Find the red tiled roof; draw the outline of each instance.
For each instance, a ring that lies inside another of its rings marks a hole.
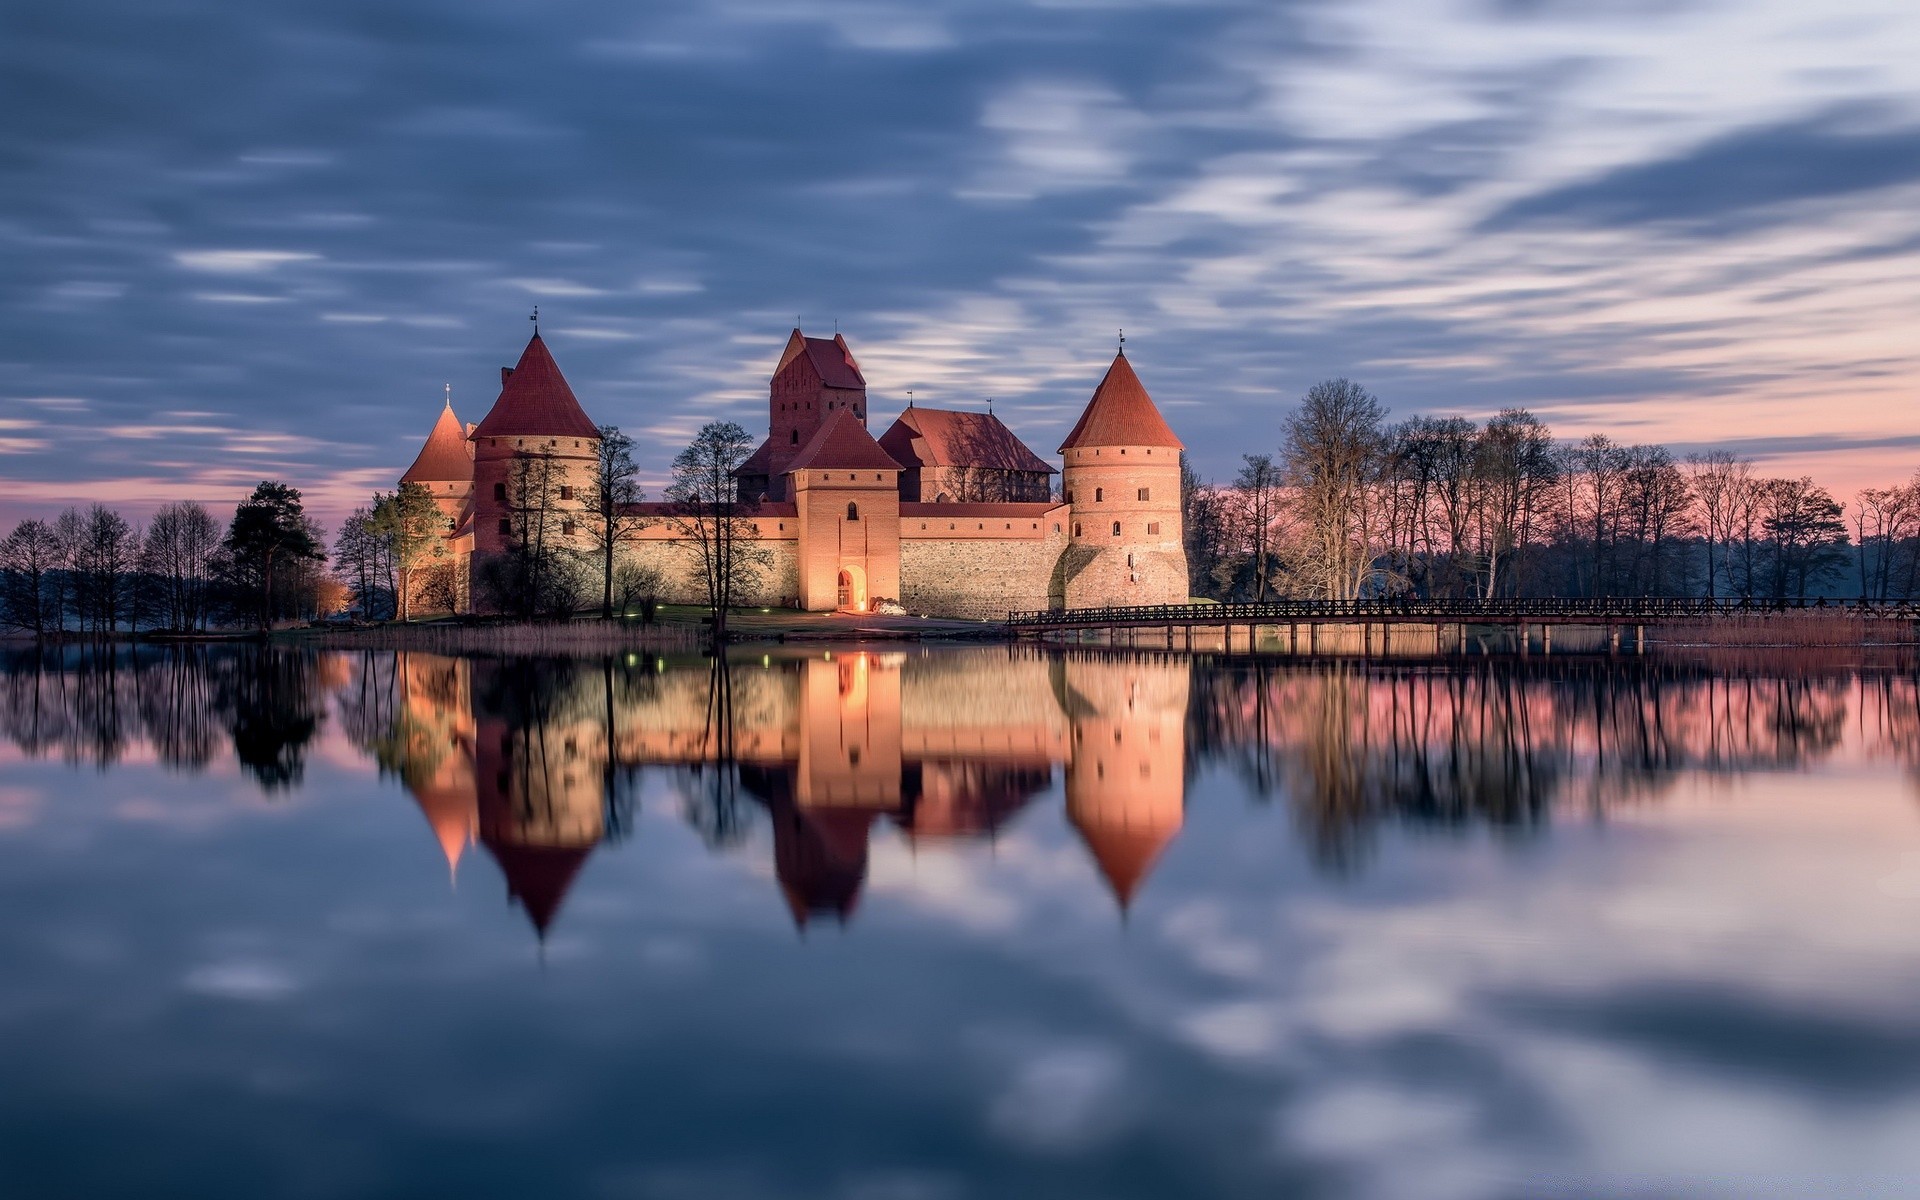
[[[543,938],[564,901],[576,876],[590,855],[592,847],[566,847],[496,844],[483,838],[484,843],[501,868],[507,882],[509,897],[524,908],[537,933]]]
[[[849,409],[843,408],[833,412],[786,468],[789,472],[807,469],[899,470],[901,465],[886,453]]]
[[[598,438],[598,429],[580,406],[541,337],[536,333],[527,345],[517,365],[504,377],[501,393],[489,412],[474,430],[472,437],[515,436]]]
[[[1059,448],[1061,453],[1073,448],[1099,446],[1144,446],[1183,449],[1183,445],[1162,417],[1122,352],[1117,356],[1072,430]]]
[[[864,389],[867,384],[844,338],[837,333],[832,339],[806,337],[797,327],[792,333],[774,373],[776,377],[795,359],[803,355],[826,386],[844,389]]]
[[[1037,456],[994,414],[925,408],[908,408],[881,437],[880,444],[894,458],[908,465],[975,467],[1014,471],[1054,473],[1056,469]]]
[[[474,477],[474,466],[467,446],[465,431],[448,403],[444,408],[411,467],[401,477],[401,483],[452,482],[471,482]]]
[[[1045,502],[922,502],[902,501],[899,506],[902,517],[947,518],[1003,517],[1041,519],[1058,510],[1065,510],[1068,506],[1063,503]]]
[[[750,476],[763,476],[772,474],[771,466],[774,455],[774,442],[770,436],[737,468],[732,473],[733,477]]]
[[[1083,820],[1078,815],[1069,817],[1080,833],[1123,911],[1127,909],[1157,860],[1177,833],[1178,829],[1155,826],[1138,826],[1094,820]]]

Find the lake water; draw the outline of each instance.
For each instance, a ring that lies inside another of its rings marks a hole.
[[[1284,663],[1028,651],[851,649],[744,656],[728,670],[639,656],[559,661],[227,650],[11,657],[0,673],[0,1191],[8,1196],[837,1198],[1889,1196],[1920,1191],[1920,681],[1912,665],[1763,659]]]

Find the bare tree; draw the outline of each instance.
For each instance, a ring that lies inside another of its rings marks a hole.
[[[1303,571],[1313,589],[1330,598],[1344,600],[1360,597],[1372,579],[1379,515],[1370,492],[1382,454],[1384,410],[1377,399],[1359,385],[1343,378],[1315,383],[1287,423],[1282,463],[1300,513],[1304,543]]]
[[[0,545],[0,611],[9,625],[32,633],[37,639],[61,630],[61,618],[57,578],[66,561],[64,549],[52,526],[38,518],[22,520]]]
[[[1689,455],[1686,461],[1689,481],[1699,512],[1699,527],[1705,542],[1706,561],[1705,580],[1706,595],[1710,599],[1718,597],[1718,580],[1724,576],[1731,585],[1731,568],[1724,560],[1737,535],[1741,512],[1749,505],[1752,488],[1751,462],[1723,449]]]
[[[1536,519],[1550,501],[1556,471],[1549,430],[1535,417],[1525,410],[1507,409],[1488,421],[1481,433],[1476,451],[1476,471],[1481,481],[1480,556],[1485,565],[1482,595],[1489,598],[1500,595],[1509,575],[1515,583],[1508,594],[1517,594],[1522,554],[1534,538]]]
[[[1283,494],[1281,473],[1269,455],[1244,455],[1242,468],[1236,478],[1234,487],[1240,501],[1245,531],[1254,567],[1254,600],[1266,600],[1273,568],[1276,527],[1281,518]]]
[[[600,426],[600,437],[593,477],[588,487],[585,521],[601,565],[601,614],[603,621],[613,616],[616,586],[616,559],[621,546],[636,539],[647,523],[632,509],[645,498],[638,484],[638,469],[632,457],[633,441],[613,425]]]
[[[193,501],[172,502],[158,510],[148,528],[141,549],[141,570],[152,580],[160,619],[166,628],[178,630],[204,629],[209,614],[213,556],[220,545],[220,532],[217,522],[203,506]]]
[[[757,581],[770,556],[754,545],[753,502],[740,500],[734,474],[755,447],[747,432],[735,423],[716,421],[703,426],[691,443],[674,460],[667,496],[672,507],[671,529],[692,546],[702,577],[716,646],[725,645],[728,613],[738,595]]]
[[[132,619],[133,584],[140,540],[132,527],[120,514],[97,502],[87,510],[72,565],[77,610],[85,627],[99,637],[111,637],[121,621]]]

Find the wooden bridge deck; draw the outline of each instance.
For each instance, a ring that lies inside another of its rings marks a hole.
[[[1197,627],[1247,625],[1394,624],[1445,625],[1639,625],[1722,618],[1801,614],[1920,622],[1920,602],[1706,600],[1693,598],[1598,598],[1461,600],[1377,599],[1351,601],[1281,600],[1263,602],[1048,610],[1010,613],[1005,624],[1015,635],[1041,635],[1055,631],[1149,627]]]

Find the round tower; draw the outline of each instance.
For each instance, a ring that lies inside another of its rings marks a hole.
[[[542,544],[585,548],[589,535],[578,518],[587,501],[598,454],[599,430],[578,403],[537,331],[515,367],[502,369],[502,392],[490,411],[469,435],[473,448],[472,530],[476,554],[497,554],[511,547],[515,538],[529,539],[528,524],[538,524],[537,537]]]
[[[1054,599],[1068,608],[1181,604],[1187,600],[1189,582],[1182,527],[1179,456],[1183,446],[1158,411],[1121,350],[1061,448],[1063,489],[1071,514],[1069,541],[1054,582]]]

